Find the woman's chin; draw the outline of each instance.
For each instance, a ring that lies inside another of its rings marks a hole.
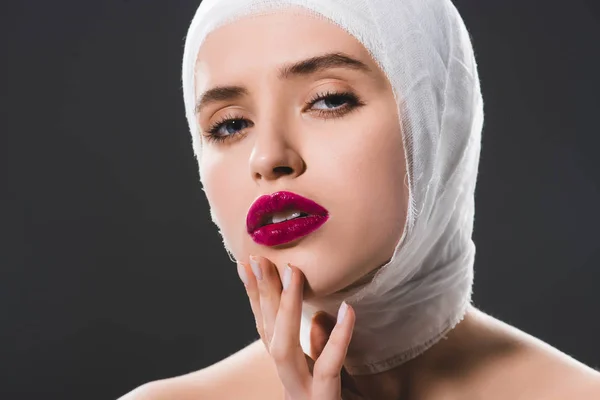
[[[310,300],[331,295],[352,288],[361,278],[365,274],[361,265],[355,265],[348,259],[337,257],[330,251],[325,251],[321,245],[313,243],[309,245],[297,245],[286,248],[252,248],[255,246],[248,246],[238,253],[247,255],[244,257],[235,259],[246,260],[251,255],[263,256],[275,265],[281,277],[285,267],[288,263],[300,270],[305,275],[304,292],[304,300]]]
[[[310,272],[305,281],[304,300],[312,300],[334,296],[342,296],[346,293],[352,291],[356,284],[360,284],[360,282],[352,281],[348,282],[341,277],[338,279],[326,279],[322,276],[317,276],[312,280]]]

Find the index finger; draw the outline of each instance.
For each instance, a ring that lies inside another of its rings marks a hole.
[[[269,351],[275,362],[281,382],[294,399],[309,399],[311,384],[311,375],[308,368],[306,357],[300,344],[300,327],[304,278],[300,270],[288,264],[284,273],[284,281],[288,281],[287,287],[283,290],[275,324],[274,334]]]

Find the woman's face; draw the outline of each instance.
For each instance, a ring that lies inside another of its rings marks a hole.
[[[307,281],[305,298],[330,294],[344,288],[389,260],[402,234],[406,215],[408,192],[405,182],[405,161],[397,108],[389,81],[359,41],[334,24],[307,14],[281,13],[251,17],[226,25],[211,33],[201,47],[195,68],[196,82],[197,119],[202,137],[200,172],[205,192],[227,246],[237,260],[247,261],[250,255],[264,256],[276,264],[279,271],[289,262],[303,271]],[[328,218],[316,218],[322,225],[310,233],[290,241],[290,233],[302,231],[307,226],[293,222],[265,228],[261,234],[248,232],[247,215],[256,198],[282,191],[292,192],[316,202],[327,210]],[[285,66],[332,53],[339,55],[321,62],[308,63],[283,70]],[[201,98],[212,88],[236,85],[236,90],[223,90],[200,104]]]

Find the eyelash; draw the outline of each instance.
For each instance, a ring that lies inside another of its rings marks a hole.
[[[311,107],[319,101],[335,98],[343,100],[346,102],[337,108],[328,111],[324,110],[315,110],[320,116],[328,118],[338,118],[343,116],[365,104],[352,92],[346,91],[339,92],[333,91],[329,91],[315,95],[312,99],[304,104]],[[218,131],[224,126],[229,123],[239,121],[249,121],[245,118],[241,118],[231,115],[227,115],[210,126],[205,136],[209,142],[224,142],[239,136],[240,132],[245,128],[241,129],[235,133],[224,135],[219,135]]]

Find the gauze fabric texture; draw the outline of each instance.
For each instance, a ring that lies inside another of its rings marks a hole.
[[[345,363],[348,372],[354,375],[371,374],[389,370],[422,353],[438,341],[463,318],[471,302],[475,248],[472,238],[474,215],[474,193],[478,168],[483,118],[483,105],[476,63],[469,35],[458,12],[450,0],[203,0],[191,23],[186,38],[182,69],[184,100],[194,150],[200,164],[202,153],[199,128],[194,113],[194,66],[200,46],[208,35],[217,28],[243,17],[280,12],[307,12],[317,18],[324,18],[340,27],[360,41],[387,76],[393,88],[400,118],[406,162],[408,174],[409,203],[405,228],[390,261],[375,272],[370,280],[344,292],[304,302],[300,336],[303,349],[308,355],[311,317],[320,309],[334,316],[343,300],[354,307],[356,323]],[[341,242],[337,251],[350,251]]]

